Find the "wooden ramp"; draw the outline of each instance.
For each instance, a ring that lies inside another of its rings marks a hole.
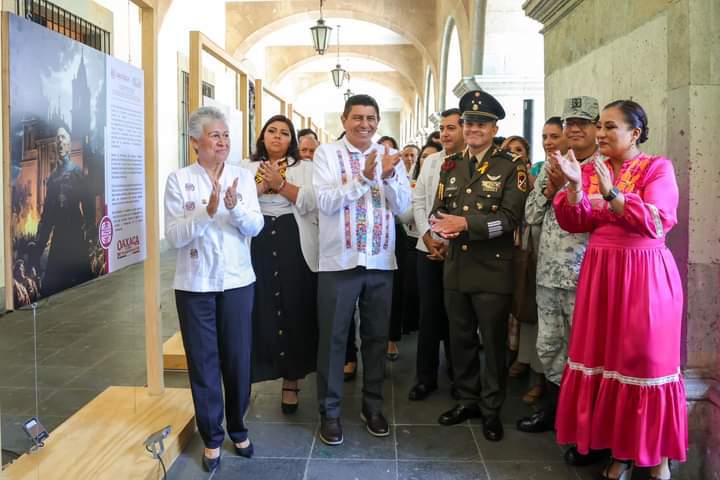
[[[187,370],[187,363],[181,333],[178,331],[163,344],[163,364],[165,370]]]
[[[168,425],[173,429],[166,441],[163,459],[168,469],[191,439],[195,428],[192,399],[190,389],[167,389],[162,396],[150,397],[145,387],[110,387],[52,432],[44,447],[35,453],[24,455],[9,466],[3,473],[2,480],[68,480],[101,479],[116,480],[121,479],[158,480],[163,478],[161,466],[145,449],[143,442],[150,434]]]

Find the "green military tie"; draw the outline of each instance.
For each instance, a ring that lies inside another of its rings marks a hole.
[[[473,154],[470,158],[469,165],[469,173],[471,178],[474,174],[475,169],[476,171],[478,160]]]

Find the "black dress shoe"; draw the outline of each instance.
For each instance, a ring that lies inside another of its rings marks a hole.
[[[239,447],[236,445],[234,445],[235,450],[237,455],[238,455],[245,458],[250,458],[253,456],[254,452],[254,447],[252,443],[249,443],[249,445],[245,447]]]
[[[450,394],[452,398],[459,401],[461,398],[460,393],[456,386],[454,385],[451,386]]]
[[[478,418],[483,416],[478,406],[465,406],[458,404],[452,409],[444,413],[439,417],[438,422],[442,425],[449,426],[461,423],[471,418]]]
[[[217,458],[208,458],[203,453],[202,462],[203,466],[206,472],[211,473],[218,469],[220,466],[221,458],[220,454]]]
[[[516,424],[519,431],[527,433],[539,433],[553,430],[554,428],[555,417],[554,412],[544,409],[536,412],[530,416],[519,419]]]
[[[564,459],[567,464],[573,466],[587,466],[595,464],[605,459],[609,456],[609,450],[591,450],[586,454],[581,454],[574,445],[566,451],[564,455]]]
[[[497,442],[503,439],[504,433],[502,422],[500,420],[499,416],[494,415],[483,418],[483,433],[486,439],[489,441]]]
[[[342,444],[344,439],[342,429],[339,418],[333,418],[322,416],[321,419],[321,424],[319,434],[321,441],[326,444],[333,446]]]
[[[417,383],[411,390],[408,395],[409,400],[414,401],[418,401],[423,400],[429,396],[433,392],[437,390],[437,386],[428,386],[427,384]]]
[[[379,413],[368,414],[363,411],[361,414],[361,418],[370,434],[377,437],[384,437],[390,435],[388,423],[382,413],[378,412]]]

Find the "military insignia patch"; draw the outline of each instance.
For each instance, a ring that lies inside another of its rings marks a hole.
[[[490,175],[488,174],[487,178],[492,181],[497,181],[501,179],[502,175],[494,175],[496,176]]]
[[[527,175],[524,169],[520,168],[518,168],[517,175],[517,185],[519,190],[523,192],[527,192],[527,183],[528,183],[527,179]]]
[[[486,171],[489,167],[489,163],[486,161],[484,161],[477,169],[480,174],[485,174]]]
[[[500,191],[501,187],[501,183],[496,181],[492,181],[482,180],[481,184],[483,191],[488,192],[493,192],[495,193]]]
[[[439,183],[437,192],[438,198],[439,200],[443,200],[444,196],[444,185],[441,181],[441,183]]]

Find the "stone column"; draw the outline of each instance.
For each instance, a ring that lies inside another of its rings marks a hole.
[[[483,63],[485,36],[486,0],[475,0],[473,3],[473,18],[471,26],[471,71],[466,73],[473,75],[481,75],[483,72]]]

